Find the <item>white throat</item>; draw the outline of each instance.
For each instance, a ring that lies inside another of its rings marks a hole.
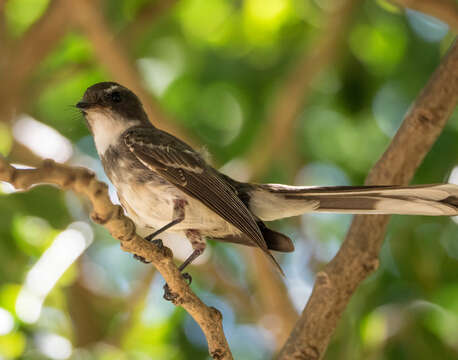
[[[132,126],[138,125],[142,122],[138,120],[133,120],[127,121],[118,119],[109,112],[95,110],[88,113],[87,118],[93,132],[95,145],[99,156],[103,156],[106,150],[112,145],[116,145],[122,133]]]

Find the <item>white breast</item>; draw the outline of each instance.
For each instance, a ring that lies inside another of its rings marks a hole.
[[[129,128],[140,124],[140,121],[134,120],[127,121],[123,119],[118,119],[117,116],[107,111],[101,110],[93,110],[88,113],[87,118],[92,130],[97,151],[101,157],[109,147],[116,144],[121,134]]]
[[[188,229],[193,229],[200,230],[203,235],[218,237],[239,231],[199,201],[187,195],[170,185],[145,185],[137,186],[131,183],[121,183],[116,185],[122,203],[128,214],[136,224],[142,227],[147,227],[155,229],[159,229],[173,220],[173,212],[174,200],[182,198],[188,202],[185,208],[185,219],[180,223],[170,228],[170,232],[181,232]]]

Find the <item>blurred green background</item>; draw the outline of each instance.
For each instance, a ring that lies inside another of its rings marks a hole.
[[[454,30],[440,20],[413,10],[400,8],[385,0],[350,1],[312,0],[183,0],[179,1],[117,0],[0,0],[0,153],[20,166],[33,166],[46,157],[91,168],[106,181],[82,116],[73,108],[87,87],[98,81],[117,80],[139,92],[158,126],[177,131],[196,146],[206,145],[214,164],[236,179],[309,185],[356,185],[364,183],[365,176],[389,143],[405,113],[454,39]],[[9,185],[0,183],[0,359],[209,359],[203,334],[187,313],[162,299],[163,279],[148,266],[133,260],[103,228],[90,222],[88,201],[50,187],[37,187],[26,193],[16,193]],[[458,359],[458,219],[393,216],[382,252],[380,269],[363,283],[347,308],[326,355],[326,359]],[[207,256],[191,269],[194,290],[206,303],[223,311],[225,331],[236,359],[268,359],[274,357],[311,293],[315,273],[335,254],[350,224],[351,215],[314,214],[272,224],[295,239],[296,253],[279,256],[287,276],[281,284],[248,249],[211,242]],[[456,112],[416,175],[413,183],[458,182],[458,116]],[[176,259],[183,259],[191,249],[180,239],[170,239]],[[265,163],[257,162],[266,153]]]

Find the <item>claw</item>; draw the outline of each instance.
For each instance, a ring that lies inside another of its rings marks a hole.
[[[163,243],[161,239],[154,239],[156,240],[152,240],[151,243],[158,247],[160,249],[162,249],[164,247]],[[146,239],[149,241],[151,241],[147,239],[148,238],[144,238]]]
[[[188,285],[191,285],[192,281],[192,276],[188,273],[182,273],[183,278],[188,281]]]
[[[179,296],[178,294],[172,292],[169,287],[167,283],[163,286],[164,292],[163,298],[168,301],[175,303]],[[189,286],[192,282],[192,278],[190,274],[188,273],[183,273],[182,276],[188,283]]]
[[[168,301],[174,302],[178,297],[178,294],[172,293],[167,283],[163,286],[164,292],[163,298]]]
[[[136,254],[133,255],[133,256],[136,260],[140,261],[145,264],[149,264],[151,262],[147,260],[141,256],[140,256]]]

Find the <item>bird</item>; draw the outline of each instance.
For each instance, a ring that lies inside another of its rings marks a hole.
[[[453,184],[441,184],[406,186],[389,185],[316,187],[240,182],[220,172],[209,164],[201,153],[173,135],[156,127],[150,122],[141,102],[131,90],[115,82],[99,82],[87,88],[76,107],[81,111],[91,133],[105,172],[117,191],[120,203],[137,227],[150,234],[144,238],[149,241],[157,241],[160,234],[170,232],[181,234],[191,243],[193,251],[179,267],[181,272],[205,251],[207,239],[249,246],[259,248],[283,275],[283,270],[270,251],[294,252],[294,244],[289,237],[268,227],[265,222],[299,215],[310,212],[322,212],[360,214],[392,214],[446,216],[458,216],[458,186]]]

